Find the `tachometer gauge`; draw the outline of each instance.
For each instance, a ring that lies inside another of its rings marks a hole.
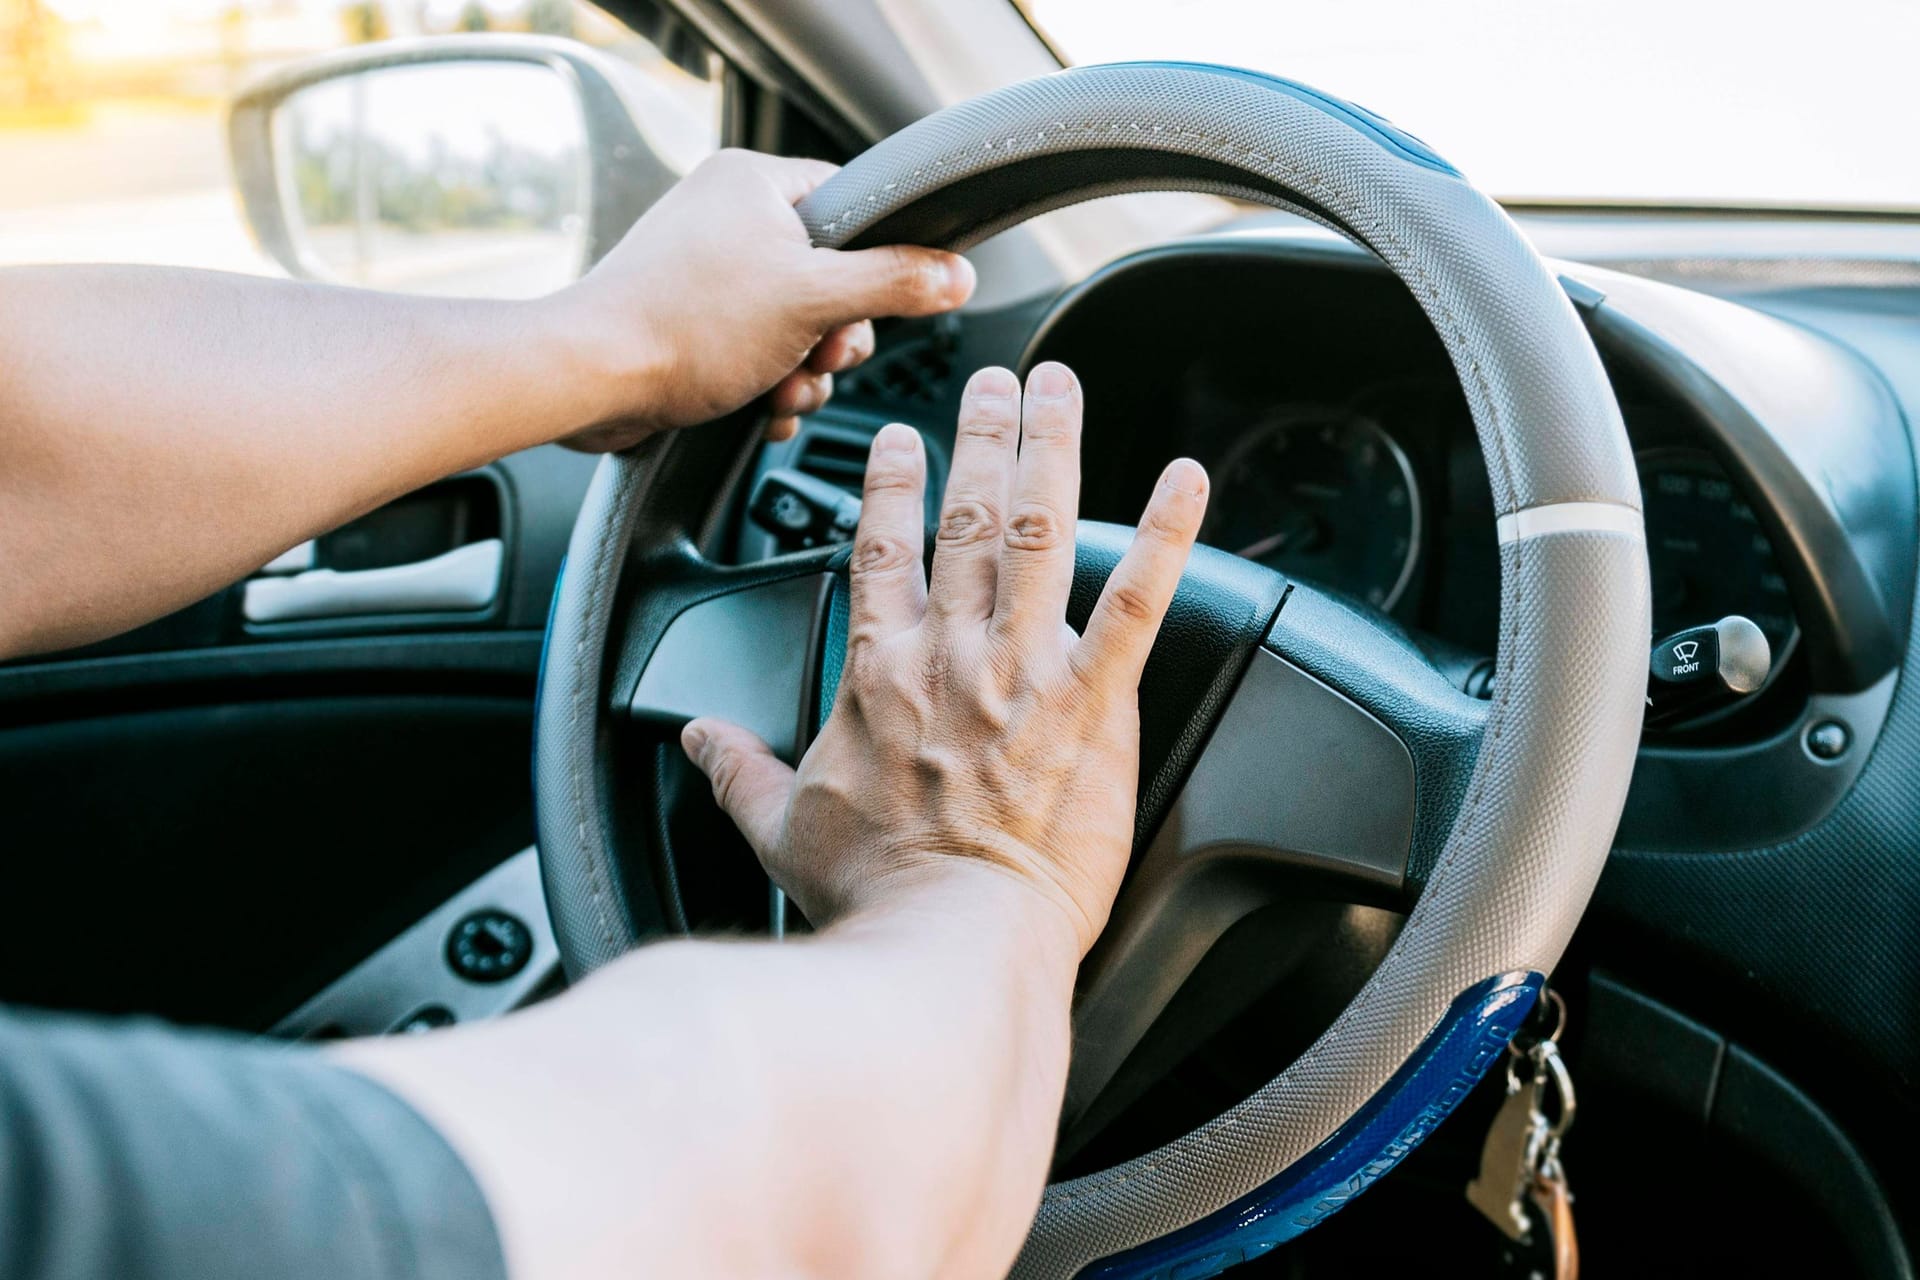
[[[1638,457],[1651,571],[1654,634],[1660,635],[1738,614],[1751,619],[1768,638],[1776,671],[1797,631],[1788,589],[1776,563],[1774,551],[1753,510],[1712,456],[1694,449],[1664,448],[1645,451]]]
[[[1349,594],[1386,611],[1397,605],[1411,583],[1420,551],[1421,498],[1411,464],[1400,446],[1373,420],[1336,409],[1291,411],[1265,420],[1238,439],[1220,463],[1204,540],[1216,547]]]

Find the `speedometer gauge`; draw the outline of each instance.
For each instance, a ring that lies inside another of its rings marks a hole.
[[[1789,594],[1769,541],[1752,508],[1712,456],[1694,449],[1663,448],[1646,451],[1638,458],[1652,581],[1654,634],[1662,635],[1738,613],[1752,620],[1768,638],[1777,668],[1797,630]]]
[[[1411,464],[1398,444],[1374,420],[1342,411],[1321,409],[1286,413],[1264,420],[1239,438],[1219,464],[1217,488],[1203,539],[1214,546],[1357,597],[1383,610],[1391,610],[1405,594],[1418,560],[1421,524],[1420,494]]]

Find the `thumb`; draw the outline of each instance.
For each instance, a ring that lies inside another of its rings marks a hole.
[[[795,775],[793,769],[777,758],[760,738],[740,726],[716,719],[696,719],[685,726],[680,739],[689,759],[709,778],[717,804],[734,822],[758,854],[763,854],[778,844]]]
[[[908,245],[892,245],[852,251],[815,249],[820,276],[822,319],[829,328],[877,317],[910,317],[938,314],[958,307],[971,296],[976,280],[974,269],[964,257],[946,251]]]

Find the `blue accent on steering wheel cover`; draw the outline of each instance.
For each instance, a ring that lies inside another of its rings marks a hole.
[[[840,556],[835,556],[833,564],[836,574],[834,587],[830,597],[813,731],[816,735],[824,726],[834,706],[839,685],[844,674],[850,629],[850,592],[845,574],[839,570]]]
[[[1220,64],[1171,60],[1143,60],[1117,63],[1091,64],[1074,70],[1094,70],[1105,67],[1197,70],[1234,77],[1275,89],[1318,109],[1367,135],[1389,150],[1427,168],[1458,178],[1462,177],[1459,171],[1419,138],[1366,108],[1299,82],[1265,72]]]
[[[1319,1224],[1396,1166],[1453,1111],[1500,1056],[1537,999],[1545,980],[1536,972],[1497,975],[1464,992],[1391,1079],[1360,1110],[1313,1151],[1248,1196],[1169,1235],[1091,1264],[1080,1273],[1080,1280],[1199,1280],[1266,1253]]]
[[[567,566],[567,557],[563,555],[556,572],[554,586],[550,598],[545,628],[543,632],[536,676],[536,686],[533,709],[534,748],[529,755],[530,765],[537,771],[538,752],[537,739],[549,649]],[[539,789],[536,785],[535,790],[536,804]]]

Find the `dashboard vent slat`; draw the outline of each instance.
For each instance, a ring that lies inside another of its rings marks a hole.
[[[801,444],[795,466],[800,470],[856,495],[862,492],[869,442],[865,436],[849,431],[815,428],[808,432]]]

